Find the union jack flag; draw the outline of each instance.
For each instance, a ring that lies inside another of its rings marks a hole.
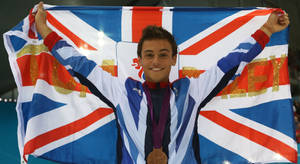
[[[89,59],[94,61],[101,67],[112,75],[121,78],[132,77],[143,82],[143,72],[136,59],[136,50],[142,29],[148,25],[155,25],[162,26],[174,35],[179,48],[179,60],[171,72],[170,81],[183,77],[197,77],[253,33],[265,22],[272,10],[267,8],[184,8],[162,7],[73,7],[45,5],[48,26]],[[18,141],[21,158],[27,163],[28,155],[32,155],[54,161],[69,163],[117,163],[117,126],[113,110],[94,95],[55,60],[43,43],[35,28],[33,15],[29,15],[15,27],[4,34],[4,43],[9,56],[10,64],[18,87],[19,95],[16,109],[18,117]],[[289,80],[287,67],[288,37],[288,29],[273,35],[269,43],[260,55],[245,68],[241,75],[232,82],[201,110],[198,120],[198,127],[200,150],[200,156],[203,163],[240,163],[297,162],[297,146],[295,141]]]

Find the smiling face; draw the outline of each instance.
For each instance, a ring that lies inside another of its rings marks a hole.
[[[145,40],[143,43],[142,47],[141,56],[138,57],[139,63],[143,68],[146,81],[158,83],[159,82],[168,82],[169,78],[170,71],[172,66],[176,64],[177,55],[172,56],[172,49],[171,45],[167,40],[163,39],[154,39],[152,40]]]

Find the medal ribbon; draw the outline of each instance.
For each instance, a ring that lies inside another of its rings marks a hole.
[[[162,142],[167,119],[169,110],[170,108],[170,102],[169,104],[170,98],[170,88],[168,85],[164,94],[164,97],[160,113],[158,124],[156,122],[154,118],[154,112],[153,105],[149,88],[148,89],[147,85],[143,85],[147,100],[148,104],[148,108],[150,111],[151,120],[152,124],[152,136],[153,144],[154,148],[161,148],[162,146]]]

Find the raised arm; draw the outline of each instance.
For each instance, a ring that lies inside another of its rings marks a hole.
[[[37,31],[42,37],[44,39],[45,39],[47,35],[51,33],[53,31],[47,26],[46,22],[46,18],[47,14],[43,7],[43,2],[40,2],[38,5],[37,12],[35,14],[35,23]]]
[[[200,107],[202,107],[221,91],[227,84],[235,75],[239,75],[243,70],[247,63],[251,62],[264,48],[269,41],[270,36],[274,33],[282,30],[286,28],[289,24],[289,20],[288,15],[284,12],[279,9],[272,12],[269,17],[266,23],[249,38],[242,43],[236,48],[232,51],[226,56],[219,60],[216,66],[211,68],[204,73],[197,79],[191,79],[191,84],[194,89],[190,91],[192,95],[199,98],[198,101],[201,102]]]
[[[108,73],[102,70],[94,61],[90,60],[79,52],[73,47],[69,44],[56,33],[50,29],[46,23],[47,12],[43,9],[43,1],[38,4],[37,12],[35,14],[35,23],[37,31],[42,37],[44,39],[44,43],[48,48],[51,53],[67,70],[80,79],[80,82],[87,86],[96,96],[100,97],[105,102],[110,101],[114,106],[116,102],[114,99],[118,96],[114,96],[119,94],[121,85],[120,86],[118,78],[113,77]]]

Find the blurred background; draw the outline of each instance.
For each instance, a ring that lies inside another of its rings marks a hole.
[[[300,0],[290,0],[286,1],[282,0],[97,0],[43,0],[45,4],[57,5],[80,6],[146,6],[181,6],[204,7],[265,7],[282,8],[288,13],[291,21],[290,27],[289,54],[289,70],[291,87],[291,91],[294,103],[296,125],[296,129],[300,128],[298,121],[300,117],[300,82],[300,30]],[[4,47],[3,39],[1,36],[0,53],[0,74],[2,74],[0,81],[0,128],[1,132],[0,139],[0,163],[9,164],[20,163],[19,154],[17,144],[17,137],[16,133],[17,127],[17,121],[15,109],[16,101],[18,95],[16,87],[9,64],[7,53]],[[1,34],[6,32],[19,23],[28,13],[33,6],[39,2],[38,0],[5,0],[0,2],[1,13],[0,17],[2,21],[0,28]],[[30,164],[37,164],[41,163],[46,164],[51,162],[31,157]],[[300,143],[300,130],[297,130],[299,138]]]

